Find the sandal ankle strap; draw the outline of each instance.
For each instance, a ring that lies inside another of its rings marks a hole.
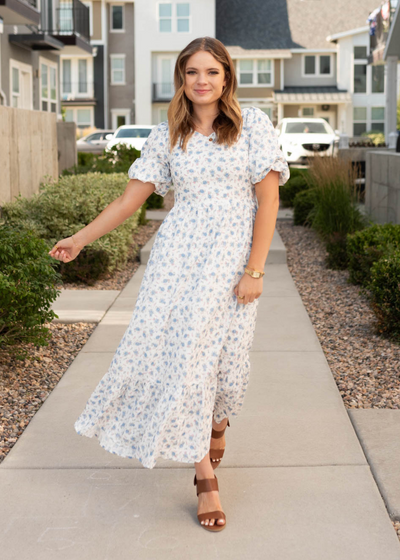
[[[227,426],[230,426],[229,419],[228,420],[227,425],[221,430],[214,430],[216,429],[212,428],[212,433],[211,437],[214,439],[218,439],[222,437],[224,434]]]
[[[194,485],[197,485],[197,497],[200,493],[204,492],[219,491],[218,482],[217,477],[197,480],[197,478],[195,474],[194,481]]]

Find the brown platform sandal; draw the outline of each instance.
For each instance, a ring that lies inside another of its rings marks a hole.
[[[216,469],[219,465],[224,454],[225,448],[221,449],[216,449],[210,448],[209,454],[210,458],[211,465],[213,466],[213,469]],[[217,439],[221,438],[223,436],[227,426],[230,426],[229,420],[228,418],[227,424],[224,429],[216,431],[213,427],[212,430],[212,438]],[[211,460],[215,458],[215,461]]]
[[[225,513],[219,510],[214,511],[206,512],[197,515],[199,522],[204,521],[207,519],[214,519],[214,525],[203,525],[201,526],[210,531],[220,531],[224,529],[226,525],[226,518]],[[214,474],[214,478],[209,478],[197,480],[196,474],[194,480],[194,485],[197,485],[197,496],[203,492],[219,491],[217,478]],[[224,519],[225,521],[224,525],[219,525],[217,522],[218,519]]]

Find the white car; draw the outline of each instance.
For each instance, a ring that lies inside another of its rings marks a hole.
[[[143,145],[147,139],[152,129],[156,125],[123,125],[116,130],[106,146],[106,150],[110,150],[110,149],[118,144],[124,144],[130,147],[133,147],[138,150],[141,151]]]
[[[275,130],[277,131],[280,147],[287,161],[291,163],[303,163],[308,158],[312,157],[317,153],[322,156],[336,156],[339,143],[339,131],[334,131],[327,121],[322,118],[311,117],[307,118],[296,118],[283,118]]]

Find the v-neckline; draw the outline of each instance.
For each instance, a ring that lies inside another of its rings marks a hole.
[[[203,137],[208,139],[215,134],[215,131],[214,131],[209,135],[207,136],[201,133],[196,130],[193,131],[201,136],[203,136]]]

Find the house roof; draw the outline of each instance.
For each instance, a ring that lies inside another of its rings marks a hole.
[[[278,0],[216,0],[216,38],[223,42],[225,46],[238,46],[244,49],[288,49],[295,48],[316,49],[325,49],[333,46],[325,39],[330,35],[356,29],[365,26],[368,15],[379,5],[379,0]]]

